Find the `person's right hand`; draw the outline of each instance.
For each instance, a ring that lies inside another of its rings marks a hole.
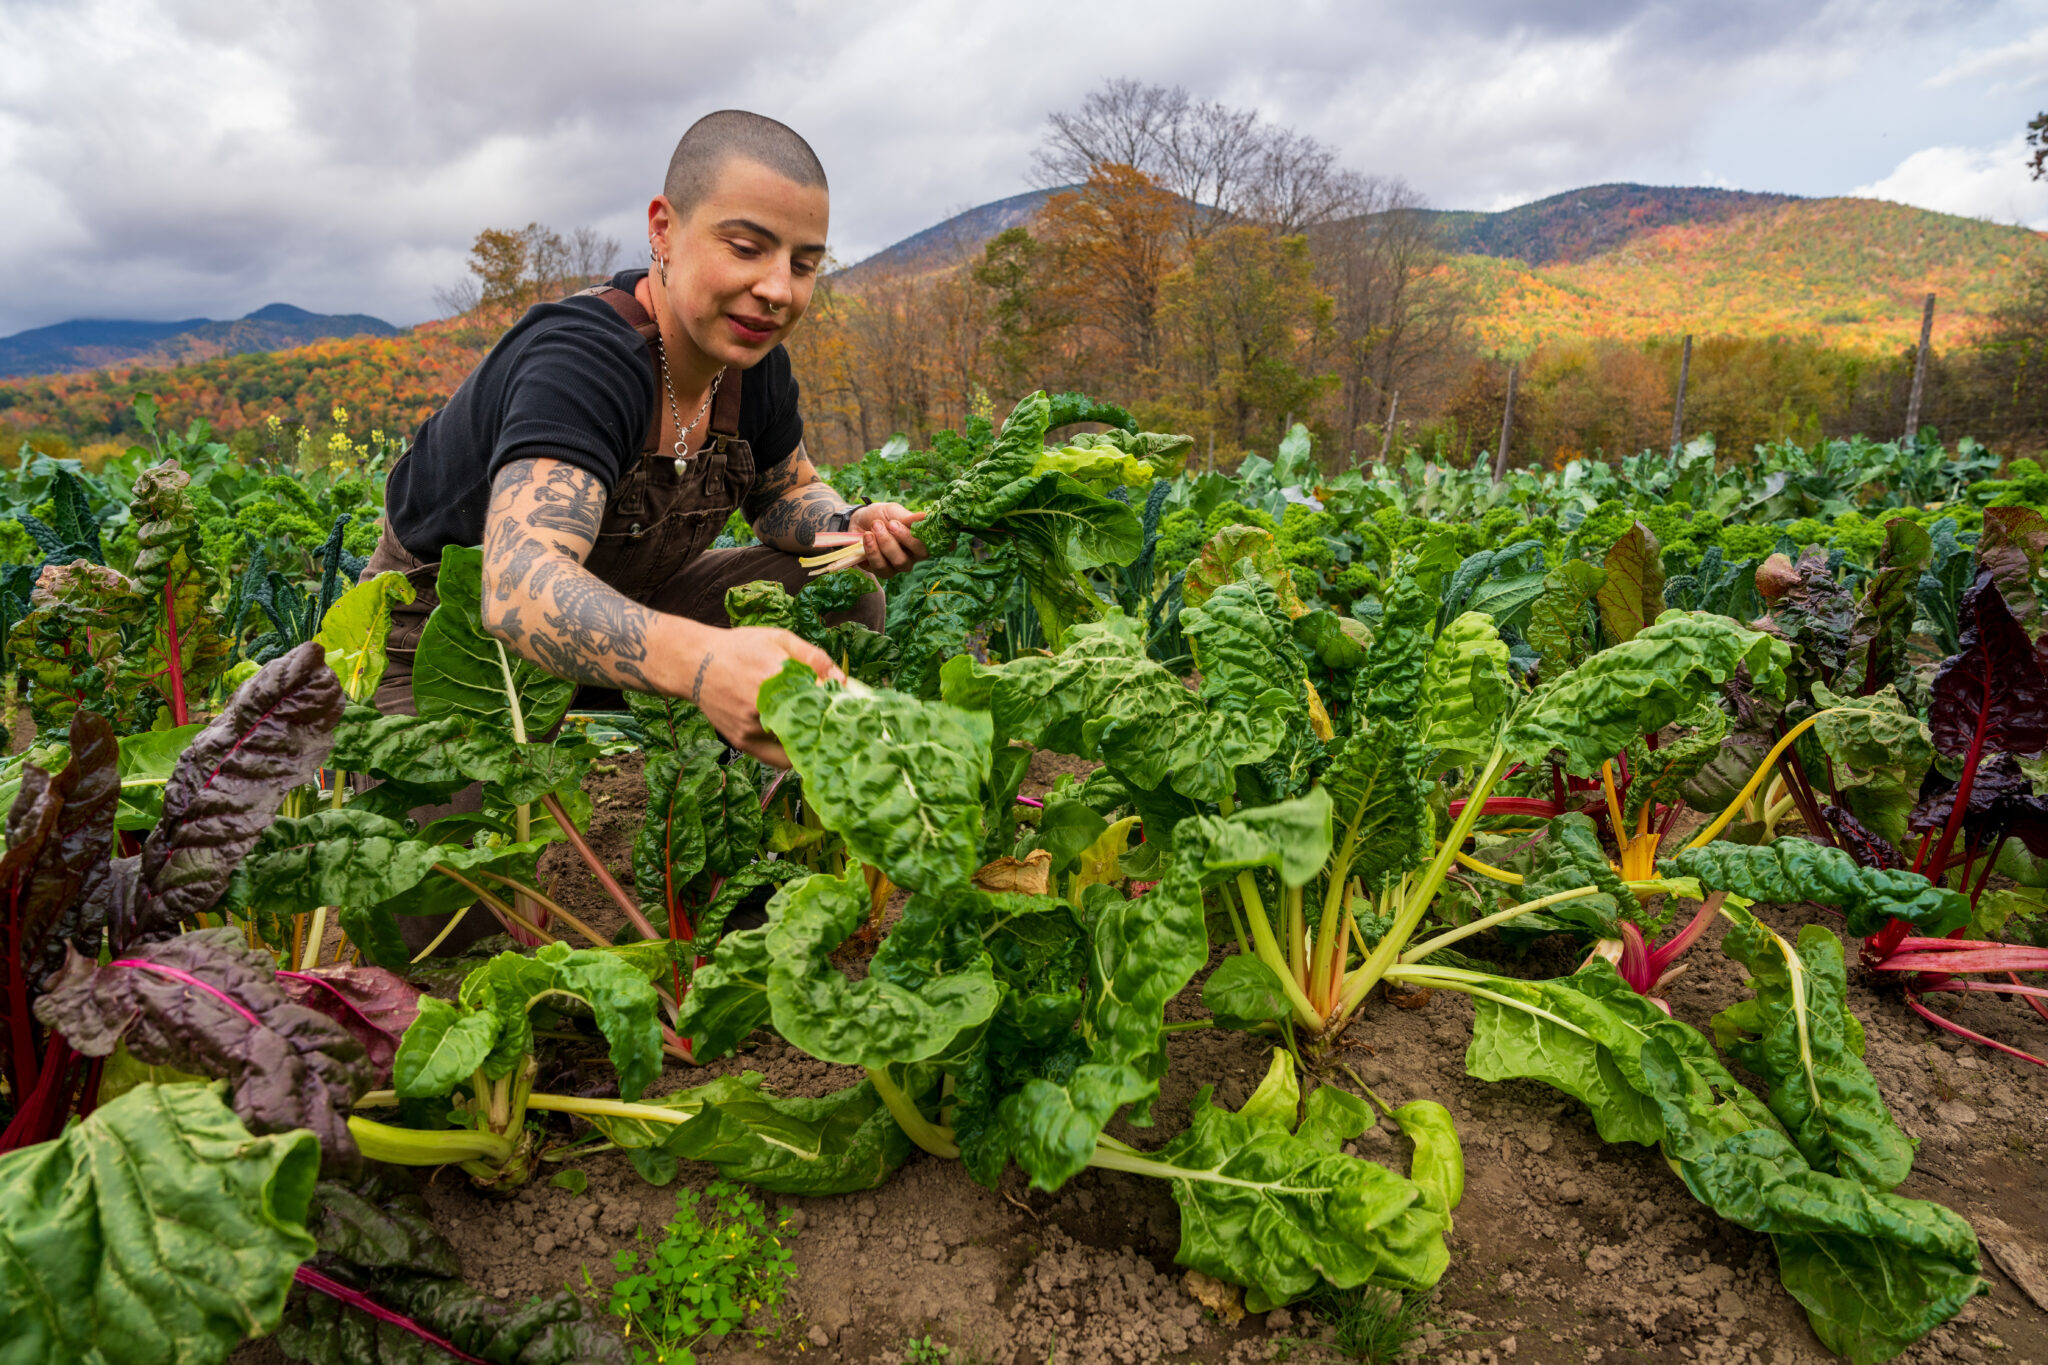
[[[685,696],[707,716],[716,731],[732,745],[770,765],[785,769],[791,765],[781,745],[764,729],[756,702],[758,688],[791,658],[812,667],[823,681],[844,681],[845,676],[825,653],[786,630],[753,626],[707,631],[707,644]]]

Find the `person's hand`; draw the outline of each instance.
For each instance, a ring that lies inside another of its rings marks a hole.
[[[785,629],[740,627],[706,632],[706,643],[686,696],[708,718],[716,731],[730,744],[779,769],[791,767],[785,751],[763,727],[755,698],[762,683],[779,672],[791,658],[812,667],[823,681],[845,681],[845,676],[825,653]]]
[[[930,552],[910,528],[927,514],[920,512],[914,513],[897,503],[876,503],[854,510],[849,520],[849,529],[861,535],[866,557],[859,564],[878,578],[885,579],[927,558]]]

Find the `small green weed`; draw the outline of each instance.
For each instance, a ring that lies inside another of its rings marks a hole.
[[[622,1277],[612,1287],[609,1310],[623,1320],[636,1365],[695,1365],[694,1346],[703,1338],[745,1329],[758,1341],[774,1333],[776,1326],[746,1326],[748,1314],[765,1310],[771,1322],[780,1325],[779,1307],[794,1276],[785,1220],[770,1225],[767,1209],[740,1185],[721,1181],[709,1185],[701,1197],[679,1191],[676,1218],[666,1226],[664,1239],[649,1253],[621,1249],[612,1262]]]
[[[949,1365],[952,1354],[951,1348],[942,1342],[935,1342],[928,1336],[920,1338],[908,1338],[903,1346],[903,1365]]]
[[[1388,1365],[1421,1355],[1416,1341],[1427,1328],[1428,1294],[1403,1295],[1387,1289],[1365,1286],[1350,1290],[1325,1289],[1314,1297],[1310,1305],[1316,1314],[1334,1327],[1336,1348],[1369,1365]]]

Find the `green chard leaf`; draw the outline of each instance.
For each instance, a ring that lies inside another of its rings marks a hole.
[[[373,698],[388,661],[386,645],[394,604],[411,604],[417,596],[414,589],[402,573],[388,571],[353,586],[336,599],[323,618],[315,639],[326,652],[327,661],[341,679],[344,695],[353,703],[367,703]]]
[[[1482,763],[1492,751],[1496,733],[1512,702],[1512,689],[1507,670],[1509,652],[1492,621],[1484,612],[1468,611],[1449,623],[1432,644],[1424,668],[1420,710],[1414,722],[1423,747],[1437,751],[1432,770]]]
[[[418,716],[429,720],[458,715],[474,721],[476,730],[506,735],[521,743],[547,735],[566,714],[577,686],[510,650],[484,629],[480,549],[451,545],[444,550],[436,583],[439,604],[428,619],[417,650],[411,681]]]
[[[1298,1298],[1324,1282],[1341,1289],[1370,1284],[1403,1291],[1432,1288],[1449,1263],[1443,1238],[1450,1222],[1444,1203],[1463,1178],[1452,1178],[1438,1144],[1435,1116],[1419,1120],[1429,1154],[1418,1159],[1430,1186],[1399,1176],[1374,1163],[1328,1150],[1331,1137],[1348,1130],[1353,1137],[1365,1127],[1355,1101],[1334,1113],[1328,1088],[1317,1090],[1299,1135],[1294,1129],[1292,1066],[1279,1054],[1289,1082],[1276,1093],[1282,1103],[1249,1102],[1236,1114],[1212,1103],[1213,1087],[1203,1087],[1192,1104],[1190,1128],[1160,1151],[1142,1156],[1143,1172],[1167,1177],[1183,1217],[1178,1263],[1246,1287],[1246,1309],[1258,1313]]]
[[[1631,742],[1693,712],[1744,665],[1758,691],[1781,692],[1790,649],[1781,641],[1707,613],[1668,612],[1632,639],[1595,654],[1574,670],[1545,682],[1514,716],[1504,738],[1511,757],[1525,761],[1541,760],[1553,749],[1563,749],[1570,773],[1590,777]]]
[[[276,1328],[298,1265],[317,1251],[304,1225],[320,1166],[319,1142],[306,1130],[252,1137],[223,1101],[217,1086],[138,1085],[65,1131],[63,1137],[0,1156],[0,1338],[11,1361],[187,1365],[224,1360],[238,1343]]]
[[[1902,1182],[1911,1170],[1914,1146],[1894,1122],[1862,1057],[1863,1030],[1846,1004],[1846,971],[1841,941],[1825,927],[1809,925],[1801,929],[1796,953],[1804,989],[1803,1008],[1796,1008],[1786,944],[1747,912],[1736,911],[1734,926],[1723,940],[1722,953],[1748,967],[1755,996],[1713,1017],[1715,1041],[1750,1073],[1769,1082],[1766,1100],[1811,1167],[1847,1177],[1870,1189],[1888,1191]]]
[[[965,886],[976,866],[982,830],[981,789],[991,770],[992,721],[988,715],[939,702],[924,703],[899,692],[821,684],[812,669],[793,661],[761,687],[759,702],[764,723],[784,746],[822,823],[842,835],[852,856],[882,869],[898,887],[929,890]]]
[[[1839,910],[1847,917],[1847,932],[1860,938],[1876,933],[1892,918],[1910,923],[1921,936],[1940,937],[1969,922],[1970,908],[1966,896],[1932,884],[1917,872],[1862,867],[1841,850],[1798,839],[1780,839],[1761,847],[1715,842],[1681,852],[1670,862],[1678,875],[1697,877],[1707,890],[1727,890],[1748,900],[1790,904],[1809,899]]]

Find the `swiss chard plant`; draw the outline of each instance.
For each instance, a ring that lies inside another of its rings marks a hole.
[[[882,1104],[911,1141],[992,1185],[1013,1162],[1040,1188],[1056,1188],[1090,1165],[1166,1178],[1186,1214],[1181,1260],[1247,1286],[1257,1307],[1286,1303],[1323,1283],[1418,1288],[1434,1283],[1446,1263],[1442,1237],[1463,1180],[1447,1115],[1433,1105],[1407,1106],[1395,1118],[1417,1141],[1409,1178],[1340,1151],[1374,1119],[1361,1099],[1325,1087],[1301,1110],[1293,1061],[1280,1055],[1266,1085],[1236,1114],[1199,1099],[1190,1131],[1156,1151],[1141,1151],[1104,1132],[1118,1113],[1144,1125],[1166,1064],[1164,1007],[1206,961],[1203,890],[1249,867],[1268,868],[1297,881],[1327,854],[1327,809],[1308,801],[1255,818],[1191,814],[1175,827],[1157,886],[1131,898],[1102,883],[1081,884],[1079,900],[978,886],[989,818],[1007,818],[1014,779],[995,790],[995,729],[989,713],[868,688],[824,685],[792,668],[763,687],[763,715],[791,756],[809,799],[858,865],[874,866],[911,896],[861,981],[848,979],[830,956],[868,917],[866,881],[820,873],[785,885],[770,903],[766,926],[727,935],[694,980],[681,1018],[700,1058],[721,1055],[764,1024],[817,1058],[865,1069],[868,1080],[838,1100]],[[1249,1219],[1287,1228],[1285,1236],[1241,1237]]]

